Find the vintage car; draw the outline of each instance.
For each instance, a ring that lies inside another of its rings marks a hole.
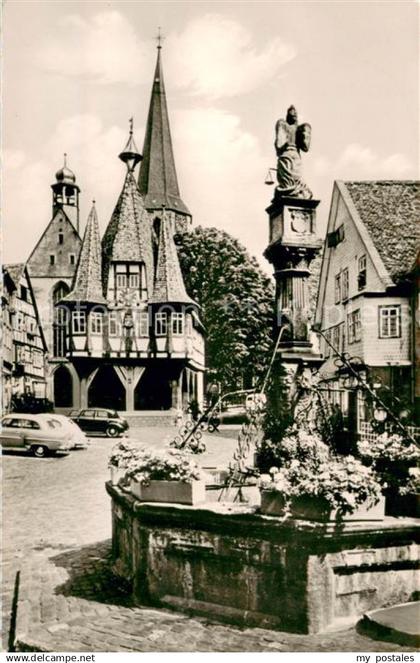
[[[105,409],[100,409],[89,408],[80,410],[73,410],[68,414],[74,422],[85,432],[89,434],[94,433],[103,433],[110,437],[118,437],[125,433],[129,427],[128,423],[124,418],[120,417],[117,411]]]
[[[54,454],[58,452],[67,454],[70,448],[69,433],[62,427],[58,427],[52,416],[45,414],[24,414],[12,413],[2,417],[0,439],[3,450],[19,450],[31,453],[37,457],[41,457]]]
[[[69,417],[60,414],[52,413],[42,415],[40,416],[48,417],[50,420],[55,422],[58,428],[63,427],[67,432],[69,439],[70,449],[86,449],[89,445],[89,441],[86,435],[76,423]]]

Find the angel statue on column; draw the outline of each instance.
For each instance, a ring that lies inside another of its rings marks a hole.
[[[312,192],[303,181],[301,173],[301,151],[306,152],[309,150],[311,137],[311,124],[305,123],[298,125],[298,121],[297,112],[294,106],[290,106],[287,112],[286,121],[282,118],[277,121],[275,128],[275,148],[278,160],[277,163],[277,175],[278,185],[276,189],[281,196],[307,199],[312,198]]]

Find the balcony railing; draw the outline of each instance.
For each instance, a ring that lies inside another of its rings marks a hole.
[[[378,435],[374,430],[369,422],[363,421],[359,421],[358,433],[359,439],[365,441],[374,441]],[[420,427],[411,426],[407,426],[407,432],[413,437],[418,440],[420,440]],[[389,428],[385,424],[385,429]]]

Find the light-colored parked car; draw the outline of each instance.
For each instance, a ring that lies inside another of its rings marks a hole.
[[[41,457],[58,452],[63,453],[68,453],[70,447],[69,434],[63,427],[59,428],[56,422],[53,421],[54,415],[36,414],[16,414],[12,413],[3,417],[1,423],[0,441],[3,449],[10,449],[30,452],[36,456]]]
[[[56,423],[58,428],[63,428],[67,431],[69,438],[70,449],[86,449],[89,445],[89,441],[86,435],[74,421],[68,417],[61,414],[51,413],[49,414],[38,415],[48,418],[55,423]]]

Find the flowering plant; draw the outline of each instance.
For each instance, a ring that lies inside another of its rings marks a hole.
[[[279,446],[278,457],[282,464],[297,460],[302,463],[315,469],[319,463],[328,459],[330,455],[330,449],[321,439],[317,434],[298,427],[294,425],[288,429]]]
[[[379,475],[383,484],[387,486],[387,495],[406,494],[410,492],[418,492],[418,485],[412,475],[412,471],[420,462],[420,451],[413,442],[396,433],[383,432],[372,441],[360,441],[357,446],[363,462],[371,466]]]
[[[366,459],[387,459],[390,461],[410,461],[413,466],[417,464],[420,460],[420,452],[414,443],[400,435],[395,433],[384,432],[376,437],[373,441],[369,441],[363,440],[358,443],[359,454]]]
[[[283,439],[280,452],[282,459],[281,467],[272,467],[268,474],[261,475],[259,483],[261,489],[279,492],[290,503],[296,497],[311,496],[323,498],[332,509],[337,509],[343,514],[352,512],[365,501],[370,506],[378,502],[381,496],[381,485],[373,468],[368,467],[352,456],[335,456],[317,435],[292,428]]]
[[[116,445],[111,449],[111,454],[108,460],[108,467],[126,468],[129,462],[133,457],[137,451],[137,447],[133,443],[128,440],[122,440],[118,441]]]
[[[287,473],[284,468],[281,470],[276,467],[272,467],[267,474],[262,474],[260,475],[258,484],[261,490],[266,490],[278,492],[287,498],[293,494],[293,487],[288,478]]]
[[[400,486],[399,493],[402,495],[406,495],[412,493],[420,493],[420,469],[417,467],[413,467],[408,470],[408,477],[407,481],[404,486]]]
[[[170,448],[162,450],[150,450],[139,447],[129,462],[126,474],[127,478],[133,479],[141,483],[146,484],[152,480],[164,480],[188,482],[194,480],[199,480],[204,478],[205,474],[195,460],[186,452]]]

